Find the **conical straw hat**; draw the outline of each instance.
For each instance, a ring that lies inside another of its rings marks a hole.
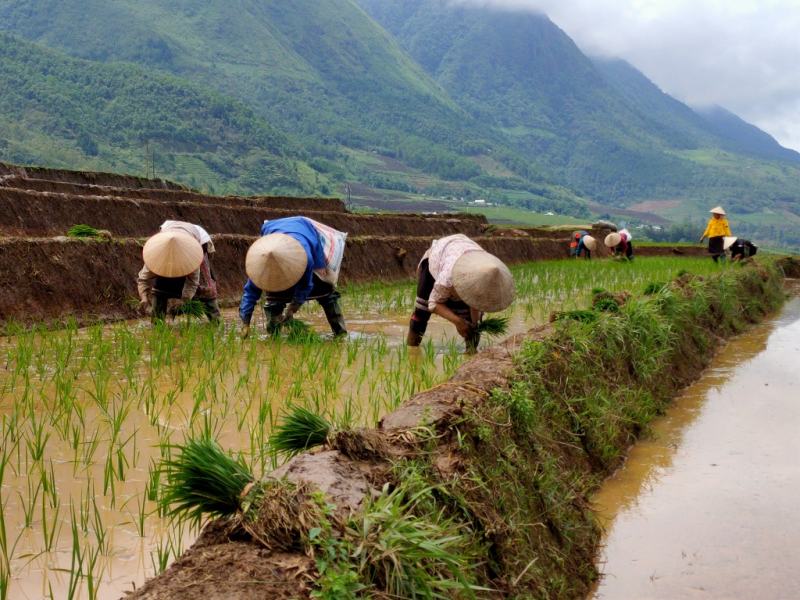
[[[605,246],[611,248],[616,247],[620,243],[622,238],[620,234],[616,232],[612,232],[606,236],[604,242]]]
[[[589,235],[585,235],[583,239],[584,246],[590,251],[595,251],[597,244],[596,239]]]
[[[200,267],[203,259],[203,253],[200,243],[194,238],[182,231],[176,230],[169,230],[158,233],[147,240],[143,249],[143,260],[149,270],[159,276],[169,278],[183,277],[191,273]]]
[[[249,278],[262,290],[272,292],[287,290],[296,284],[302,277],[306,269],[308,260],[306,252],[300,242],[288,235],[280,233],[267,234],[252,244],[246,255],[246,272]]]
[[[725,236],[723,239],[723,250],[727,250],[736,242],[738,238],[734,236]]]
[[[459,297],[469,306],[483,312],[496,312],[504,310],[512,303],[515,295],[515,288],[513,278],[508,268],[501,260],[485,251],[475,251],[466,253],[455,262],[452,273],[452,279],[455,290]]]
[[[719,206],[712,208],[709,212],[713,214],[717,214],[725,216],[726,214],[725,210],[720,206]]]

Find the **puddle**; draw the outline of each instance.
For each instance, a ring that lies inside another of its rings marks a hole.
[[[728,343],[702,378],[686,391],[654,426],[652,435],[634,446],[624,467],[606,483],[593,500],[607,532],[599,567],[605,574],[592,597],[606,600],[708,598],[800,598],[800,582],[795,574],[800,556],[800,521],[797,517],[800,482],[800,298],[788,302],[777,318]]]

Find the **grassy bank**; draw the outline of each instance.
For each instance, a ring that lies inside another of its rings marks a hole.
[[[296,456],[273,478],[259,484],[257,494],[234,489],[235,504],[220,536],[219,523],[163,576],[140,589],[139,598],[169,597],[170,590],[186,594],[185,580],[201,577],[194,567],[202,557],[203,584],[186,597],[200,597],[227,582],[231,562],[226,549],[260,546],[258,561],[248,564],[250,580],[268,574],[278,583],[270,591],[274,597],[377,598],[576,598],[585,594],[597,576],[593,561],[601,535],[588,503],[589,495],[621,462],[627,450],[680,389],[699,375],[725,337],[741,332],[779,306],[783,298],[781,269],[775,261],[766,260],[702,275],[683,273],[668,284],[654,279],[630,294],[594,290],[593,308],[561,312],[554,323],[491,349],[462,366],[451,381],[418,395],[384,419],[378,430],[346,430],[327,436],[325,452]],[[293,553],[309,577],[300,581],[284,568],[286,552]],[[210,546],[223,557],[218,564],[205,560]],[[230,593],[245,593],[248,583],[230,584]],[[293,526],[286,526],[285,515],[299,515]],[[284,524],[278,538],[273,537],[275,521]],[[270,497],[269,511],[254,505]],[[359,490],[343,498],[339,490]],[[316,485],[327,494],[308,492]]]

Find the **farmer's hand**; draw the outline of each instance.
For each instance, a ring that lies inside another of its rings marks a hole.
[[[456,324],[456,328],[460,336],[465,339],[469,337],[473,332],[475,326],[464,319],[460,319]]]
[[[142,315],[149,316],[152,312],[152,306],[149,299],[144,298],[140,300],[140,301],[137,307],[137,312]]]
[[[242,323],[240,327],[240,335],[241,339],[246,339],[249,337],[250,331],[250,325],[246,323]]]

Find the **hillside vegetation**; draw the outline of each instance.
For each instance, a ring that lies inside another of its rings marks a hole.
[[[198,176],[219,191],[259,191],[265,189],[299,192],[312,190],[314,184],[301,174],[314,172],[300,160],[302,151],[241,103],[164,74],[153,74],[130,64],[105,65],[66,57],[0,32],[0,152],[6,161],[139,173],[147,170],[155,154],[160,169],[166,169],[169,174],[192,184]]]
[[[627,62],[588,59],[565,33],[542,15],[451,4],[442,0],[176,0],[0,0],[0,29],[83,60],[84,69],[140,67],[139,76],[156,76],[191,94],[213,95],[233,107],[256,129],[282,135],[282,155],[267,143],[269,165],[282,164],[274,177],[261,177],[265,166],[212,150],[200,161],[179,169],[166,148],[159,171],[185,182],[247,191],[261,180],[260,191],[294,188],[341,194],[348,182],[368,198],[392,189],[415,201],[433,197],[483,198],[525,209],[588,217],[590,205],[596,215],[640,204],[672,207],[663,216],[680,221],[721,202],[755,228],[764,222],[748,215],[767,215],[771,227],[800,220],[800,154],[783,148],[768,135],[720,108],[698,112],[670,97]],[[61,146],[34,140],[61,128],[63,138],[77,140],[86,124],[49,113],[29,122],[25,131],[6,129],[7,147],[0,158],[91,165],[86,155],[64,155]],[[136,141],[106,149],[108,163],[120,169],[138,164],[126,154],[141,154],[141,140],[170,138],[174,128],[156,132],[152,126],[137,133]],[[54,90],[63,85],[77,95],[95,93],[40,60],[36,68]],[[15,90],[12,111],[29,110]],[[157,107],[160,90],[147,95]],[[57,64],[64,57],[48,54]],[[129,95],[131,106],[141,97]]]

